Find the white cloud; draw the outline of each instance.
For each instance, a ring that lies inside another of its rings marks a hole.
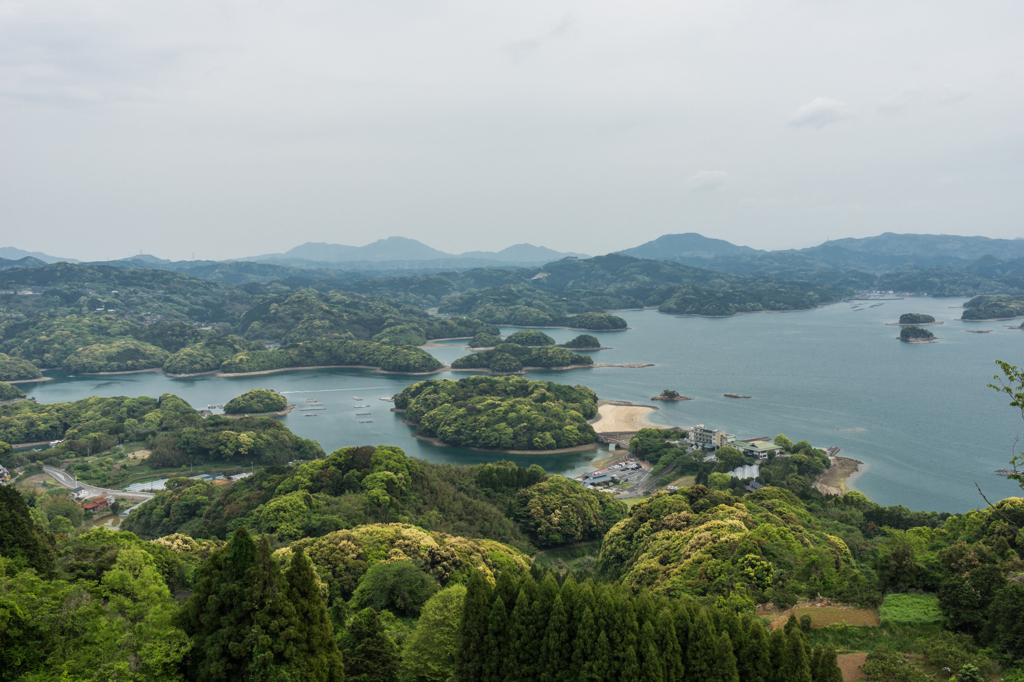
[[[691,191],[707,191],[720,189],[725,185],[728,175],[726,172],[719,170],[705,170],[699,172],[687,179],[687,184]]]
[[[818,97],[797,109],[790,117],[788,125],[795,127],[810,126],[816,128],[820,128],[826,125],[844,120],[853,117],[846,103],[824,97]]]

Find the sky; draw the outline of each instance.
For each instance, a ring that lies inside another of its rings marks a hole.
[[[496,250],[521,242],[596,255],[630,247],[668,233],[695,232],[762,249],[804,247],[832,239],[893,232],[960,234],[1007,238],[1024,237],[1024,4],[1018,1],[862,0],[858,2],[761,0],[471,2],[436,0],[320,1],[0,0],[0,245],[86,260],[120,258],[141,252],[172,259],[222,259],[283,251],[308,241],[361,245],[389,236],[412,237],[444,251]]]

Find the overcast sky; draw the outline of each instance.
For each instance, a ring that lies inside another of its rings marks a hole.
[[[521,241],[595,255],[634,246],[663,234],[694,231],[763,249],[809,246],[831,238],[874,235],[885,231],[1024,237],[1024,2],[720,0],[541,2],[291,0],[287,2],[0,0],[0,245],[83,259],[120,258],[140,251],[171,259],[220,259],[286,250],[308,240],[360,245],[391,235],[415,238],[444,251],[496,250]]]

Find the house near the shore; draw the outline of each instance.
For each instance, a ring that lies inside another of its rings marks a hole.
[[[746,456],[754,457],[760,460],[767,460],[772,452],[776,454],[782,449],[770,441],[751,443],[737,441],[730,444]]]
[[[689,430],[687,438],[690,443],[702,447],[716,449],[731,444],[736,440],[736,436],[723,431],[708,429],[701,423]]]

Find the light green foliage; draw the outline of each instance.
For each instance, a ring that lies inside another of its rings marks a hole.
[[[252,351],[242,352],[221,364],[221,371],[230,374],[298,367],[331,366],[367,366],[395,372],[429,372],[441,368],[441,363],[424,350],[411,346],[399,346],[340,338],[320,337],[304,342],[291,344],[274,350]]]
[[[5,401],[19,399],[25,396],[24,392],[15,386],[0,381],[0,401]]]
[[[257,414],[277,412],[283,410],[287,405],[287,399],[275,391],[264,389],[251,389],[244,394],[231,399],[224,405],[224,413],[229,414]]]
[[[212,372],[220,369],[223,363],[240,353],[265,349],[264,344],[254,341],[248,341],[238,336],[232,335],[214,337],[176,350],[164,363],[162,367],[166,373],[180,375]]]
[[[424,604],[415,631],[401,651],[401,668],[409,677],[430,682],[446,682],[455,671],[455,660],[458,643],[457,636],[467,589],[462,585],[454,585],[435,594]]]
[[[169,356],[167,351],[152,345],[132,339],[121,339],[79,348],[64,359],[61,368],[66,372],[77,373],[119,372],[158,368],[162,366]]]
[[[714,490],[723,491],[728,490],[731,477],[725,473],[714,472],[708,475],[708,487]]]
[[[938,597],[933,594],[900,594],[892,593],[887,595],[880,608],[879,617],[883,624],[890,624],[894,626],[917,626],[941,623],[942,619]]]
[[[5,382],[40,378],[42,375],[38,368],[29,361],[19,358],[13,358],[3,353],[0,353],[0,380]]]
[[[904,325],[911,325],[933,323],[935,322],[935,318],[931,315],[916,313],[903,313],[899,319],[899,324]]]
[[[866,661],[861,667],[869,682],[925,682],[931,678],[913,666],[906,656],[884,647],[878,647],[868,654]]]
[[[378,612],[386,610],[400,616],[413,617],[419,615],[421,607],[438,589],[437,582],[410,561],[389,561],[373,564],[361,579],[353,595],[351,606],[356,609],[371,608]]]
[[[467,345],[471,348],[491,348],[501,343],[503,341],[497,335],[486,333],[479,333],[471,338]]]
[[[490,377],[477,376],[457,381],[433,380],[418,383],[404,389],[395,399],[396,407],[406,410],[406,418],[416,423],[418,432],[454,445],[493,449],[540,450],[575,446],[593,442],[597,435],[586,420],[596,414],[596,396],[591,390],[581,386],[575,387],[515,377]]]
[[[626,516],[627,508],[624,503],[603,492],[588,489],[562,476],[556,475],[518,492],[511,514],[528,533],[538,546],[548,547],[602,538],[605,533]]]
[[[582,334],[561,345],[566,348],[572,349],[591,350],[597,349],[601,347],[601,343],[595,336],[587,334]]]
[[[1024,315],[1024,296],[1001,295],[995,296],[982,295],[971,299],[964,304],[964,310],[961,319],[966,320],[990,320],[1019,317]]]

